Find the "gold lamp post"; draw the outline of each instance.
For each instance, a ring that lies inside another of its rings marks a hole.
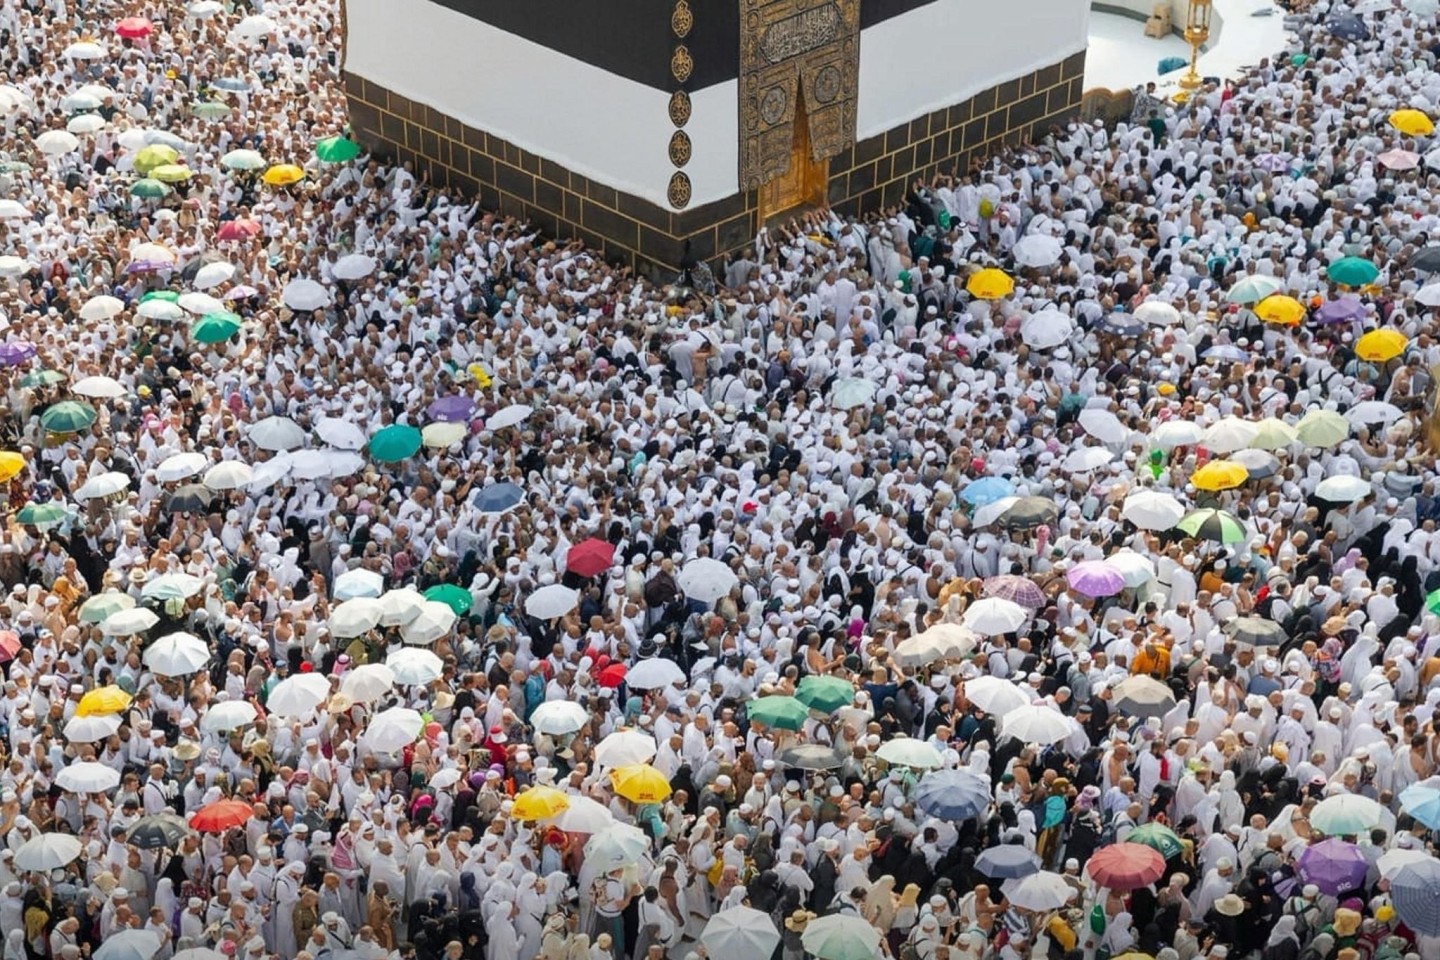
[[[1187,97],[1201,86],[1202,80],[1197,69],[1198,56],[1202,45],[1209,39],[1212,7],[1212,0],[1189,0],[1184,36],[1191,49],[1190,65],[1187,73],[1177,82]]]

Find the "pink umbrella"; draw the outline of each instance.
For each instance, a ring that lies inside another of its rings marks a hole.
[[[127,39],[138,39],[148,36],[153,30],[153,24],[149,20],[139,17],[129,17],[121,20],[116,24],[115,33],[121,37]]]
[[[1120,593],[1125,587],[1125,581],[1123,573],[1115,567],[1103,561],[1086,561],[1077,564],[1069,569],[1066,574],[1067,581],[1072,589],[1088,597],[1095,598],[1110,596]]]
[[[1400,171],[1414,169],[1419,166],[1421,157],[1416,153],[1401,149],[1394,149],[1378,155],[1377,160],[1389,169]]]
[[[1024,577],[1013,575],[1000,575],[987,578],[983,585],[985,596],[1006,599],[1032,610],[1042,610],[1047,604],[1046,596],[1035,583]]]

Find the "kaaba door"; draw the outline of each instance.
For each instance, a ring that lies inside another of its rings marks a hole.
[[[828,187],[828,159],[814,160],[804,91],[797,89],[795,118],[792,126],[793,138],[787,171],[762,186],[759,192],[760,219],[763,223],[776,216],[798,207],[823,205]]]

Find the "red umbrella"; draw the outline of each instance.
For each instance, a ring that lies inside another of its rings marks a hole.
[[[120,20],[116,25],[115,32],[121,37],[127,39],[138,39],[148,36],[153,30],[153,25],[151,21],[138,17],[131,17]]]
[[[198,810],[189,819],[190,826],[200,832],[221,833],[228,829],[245,824],[254,813],[251,805],[242,801],[232,800],[220,800]]]
[[[566,561],[567,570],[585,577],[595,576],[609,569],[613,563],[615,546],[598,538],[590,538],[570,548]]]
[[[22,641],[16,632],[7,630],[0,633],[0,662],[5,662],[16,656],[22,647]]]
[[[1098,885],[1117,891],[1127,891],[1148,885],[1159,879],[1165,873],[1165,860],[1158,851],[1138,843],[1122,842],[1104,847],[1090,856],[1086,869]]]
[[[626,668],[623,664],[613,663],[601,670],[597,680],[601,686],[612,688],[618,687],[624,680],[626,673]]]
[[[247,240],[257,236],[261,231],[261,226],[258,222],[251,220],[231,220],[221,225],[216,234],[217,239],[224,241],[232,240],[236,241]]]

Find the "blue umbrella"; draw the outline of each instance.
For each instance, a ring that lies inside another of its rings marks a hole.
[[[1237,362],[1245,362],[1249,360],[1249,354],[1237,346],[1229,344],[1220,344],[1207,349],[1202,355],[1205,360],[1219,360]]]
[[[457,395],[452,395],[438,399],[429,405],[426,412],[428,417],[433,420],[448,422],[463,422],[468,420],[474,412],[476,407],[475,402],[468,397]]]
[[[1399,796],[1402,809],[1416,820],[1431,830],[1440,829],[1440,789],[1414,784],[1404,790]]]
[[[917,785],[913,798],[916,806],[926,814],[940,819],[956,821],[976,817],[986,810],[992,800],[988,778],[969,770],[942,770],[927,774]]]
[[[1178,70],[1183,69],[1188,65],[1188,61],[1184,57],[1173,56],[1161,59],[1157,66],[1157,74],[1162,75]]]
[[[1333,18],[1327,22],[1326,27],[1332,35],[1341,39],[1355,41],[1368,39],[1370,33],[1364,22],[1357,16],[1350,15]]]
[[[1025,877],[1040,872],[1040,859],[1021,844],[1003,844],[983,851],[975,862],[975,867],[978,872],[993,879],[1008,879]]]
[[[960,499],[966,503],[975,506],[983,506],[1014,494],[1015,488],[1009,481],[999,477],[984,477],[967,485],[960,493]]]
[[[524,498],[524,491],[514,483],[503,482],[486,487],[478,492],[473,499],[474,506],[482,513],[502,513],[518,505]]]
[[[1103,332],[1124,336],[1135,336],[1143,332],[1146,328],[1146,324],[1134,316],[1121,312],[1109,313],[1101,320],[1099,327]]]
[[[1436,896],[1435,890],[1440,887],[1440,861],[1433,858],[1406,865],[1399,870],[1389,880],[1391,897],[1400,920],[1414,931],[1429,936],[1440,936],[1440,896]]]

